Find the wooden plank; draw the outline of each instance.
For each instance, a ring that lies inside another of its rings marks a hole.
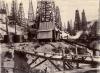
[[[73,59],[69,59],[65,58],[65,60],[67,60],[71,62],[81,63],[90,64],[95,64],[93,65],[98,64],[100,64],[100,61],[96,61],[95,59],[95,61],[91,60],[87,60],[75,59],[71,60]],[[24,53],[29,54],[37,57],[44,58],[45,60],[45,58],[58,61],[62,61],[62,58],[58,58],[54,57],[56,58],[52,57],[48,57],[41,55],[37,54],[39,53],[35,54],[36,53],[22,51],[22,52],[26,52]],[[16,51],[18,51],[17,49]]]
[[[49,62],[59,71],[61,71],[60,67],[59,69],[49,58]]]
[[[66,62],[65,65],[66,65],[70,68],[68,69],[73,69],[73,67],[69,64]]]
[[[83,73],[87,71],[93,71],[91,70],[95,71],[94,70],[98,72],[99,73],[100,72],[100,68],[88,68],[86,69],[77,69],[64,71],[54,72],[57,73]]]
[[[31,68],[35,68],[45,62],[47,59],[44,60],[38,64]]]
[[[64,71],[67,70],[68,70],[66,66],[65,61],[63,61],[63,67]]]
[[[37,61],[38,58],[39,60],[39,57],[36,58],[36,59],[32,61],[29,65],[30,65]]]
[[[73,66],[69,63],[70,62],[66,60],[65,64],[71,69],[73,69]]]

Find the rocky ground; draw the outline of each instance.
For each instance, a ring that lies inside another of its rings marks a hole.
[[[30,42],[32,43],[23,43],[11,44],[17,47],[15,48],[21,50],[22,50],[22,48],[27,51],[31,51],[30,52],[34,51],[48,53],[52,52],[53,54],[52,49],[54,49],[54,47],[49,44],[41,45],[39,45],[37,44],[39,43],[34,43]],[[57,71],[53,65],[47,60],[47,61],[40,65],[41,66],[36,67],[37,70],[41,70],[44,71],[47,67],[47,71],[50,73],[56,73],[54,72],[60,73],[58,72]],[[13,47],[9,46],[9,44],[0,44],[1,45],[1,49],[0,49],[2,52],[3,53],[7,51],[12,51],[8,49],[13,49],[11,48],[16,49]],[[92,67],[89,65],[84,64],[80,64],[80,68],[84,69],[82,70],[79,71],[83,71],[85,69],[88,69]],[[13,67],[14,65],[13,64],[13,60],[12,60],[8,62],[6,60],[4,65],[4,66],[9,67],[7,66]],[[44,60],[40,58],[41,59],[38,59],[35,63],[31,65],[31,69],[33,67],[40,62]],[[36,57],[29,56],[27,57],[28,59],[27,63],[31,63],[31,61]],[[54,61],[61,69],[63,67],[61,62]],[[76,70],[71,72],[70,71],[68,72],[64,72],[67,73],[78,73],[78,71]],[[68,47],[70,46],[63,43],[59,45],[63,45],[63,47]],[[59,42],[58,44],[56,43],[51,43],[54,45],[57,47],[58,47]],[[37,48],[37,49],[34,48],[38,45],[38,47]],[[86,72],[82,72],[80,73],[84,73]],[[5,58],[3,59],[7,60]],[[61,73],[63,73],[62,71]],[[94,71],[93,73],[95,73]]]

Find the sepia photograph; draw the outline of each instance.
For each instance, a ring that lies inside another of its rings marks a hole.
[[[0,0],[0,73],[100,73],[100,0]]]

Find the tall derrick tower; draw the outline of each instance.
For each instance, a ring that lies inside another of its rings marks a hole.
[[[79,31],[80,29],[81,31],[81,23],[80,19],[79,10],[76,10],[75,14],[75,18],[74,27],[75,32]]]
[[[18,14],[18,18],[20,26],[26,26],[25,19],[25,15],[23,7],[23,3],[20,3],[19,6]]]
[[[6,19],[5,21],[6,15],[6,6],[4,1],[0,1],[0,19],[2,23],[6,23]]]
[[[70,35],[71,33],[71,25],[69,21],[68,20],[67,27],[67,31]]]
[[[6,11],[8,17],[9,15],[9,10],[7,2],[6,4]]]
[[[36,21],[34,16],[34,12],[32,0],[29,0],[29,4],[28,15],[28,27],[27,25],[28,29],[28,40],[31,41],[33,40],[31,39],[36,39],[37,31]],[[38,19],[37,22],[38,24]]]
[[[80,28],[84,30],[82,31],[86,31],[87,27],[87,21],[85,13],[85,11],[83,9],[82,16],[82,27],[84,28]]]
[[[18,11],[17,0],[13,0],[12,3],[11,9],[11,13],[10,16],[11,16],[14,17],[12,16],[17,17],[18,15]]]
[[[12,3],[11,8],[11,12],[10,15],[12,21],[13,19],[13,23],[15,22],[18,23],[18,7],[17,0],[13,0]],[[15,25],[15,24],[12,24],[14,25]]]
[[[0,0],[0,9],[5,10],[6,6],[5,8],[5,2]]]
[[[55,16],[54,13],[55,13],[54,10],[53,6],[54,8],[53,4],[54,5],[52,1],[50,0],[41,0],[37,2],[37,6],[36,15],[36,21],[41,22],[52,22]]]
[[[28,24],[29,26],[34,25],[34,20],[35,20],[34,16],[34,12],[33,7],[32,0],[29,0],[29,4],[28,15]]]
[[[20,28],[22,30],[22,34],[20,34],[27,38],[27,29],[29,29],[27,28],[27,20],[25,19],[25,13],[24,13],[23,3],[22,2],[19,4],[19,10],[18,10],[18,24]],[[27,28],[27,29],[26,29]]]
[[[55,13],[56,11],[55,18],[56,25],[61,31],[62,29],[62,24],[61,20],[60,11],[58,6],[56,6],[56,8]]]
[[[2,8],[2,4],[1,0],[0,1],[0,10]]]
[[[16,26],[18,23],[18,14],[17,5],[17,1],[13,0],[12,2],[11,11],[9,19],[9,23],[11,26],[15,26],[15,34],[17,34],[16,30]]]
[[[2,9],[6,10],[6,6],[4,1],[2,1]]]

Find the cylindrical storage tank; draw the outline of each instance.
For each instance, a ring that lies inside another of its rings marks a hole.
[[[24,36],[22,35],[14,35],[13,38],[13,42],[16,43],[20,43],[24,41]]]
[[[13,35],[4,35],[4,43],[14,42],[13,41]]]

